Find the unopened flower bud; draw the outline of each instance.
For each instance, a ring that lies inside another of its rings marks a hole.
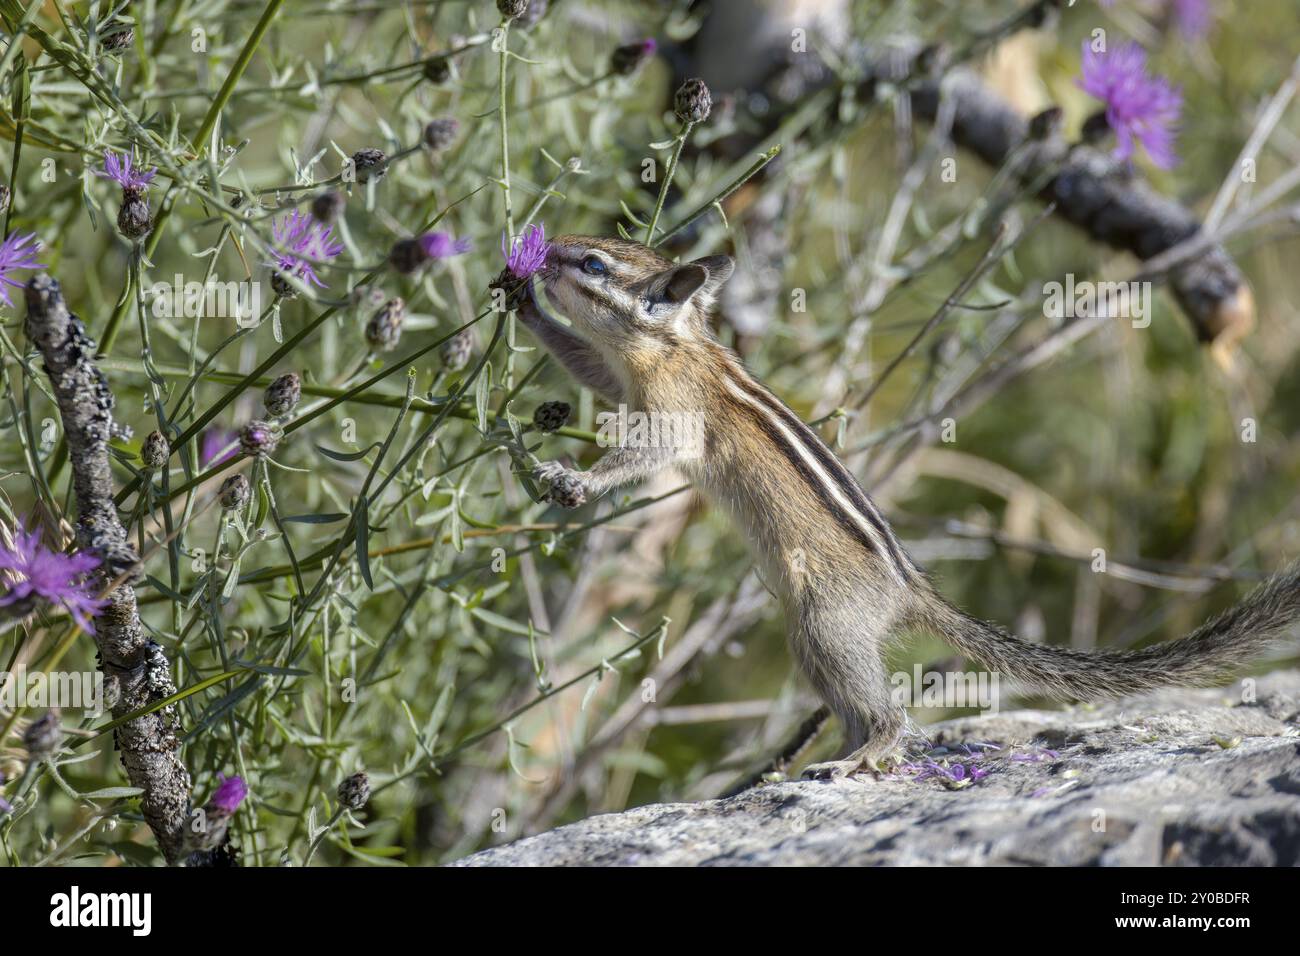
[[[124,28],[117,29],[113,32],[107,32],[100,36],[100,45],[106,52],[119,53],[130,48],[134,40],[134,29],[129,25],[124,25]]]
[[[0,213],[5,212],[9,207],[12,196],[11,189],[6,185],[0,185]]]
[[[527,12],[529,5],[529,0],[497,0],[497,9],[502,16],[507,19],[515,19],[521,17]]]
[[[568,423],[571,413],[571,407],[568,403],[561,401],[549,401],[541,404],[534,410],[533,425],[539,431],[545,433],[552,433],[563,427]]]
[[[388,258],[389,265],[396,271],[404,275],[412,274],[425,264],[429,258],[424,251],[418,238],[399,239],[391,248]]]
[[[705,82],[698,78],[689,78],[677,90],[674,97],[674,110],[677,117],[684,123],[697,124],[704,121],[709,116],[712,106],[711,94]]]
[[[427,147],[435,152],[443,151],[453,144],[457,136],[460,123],[453,117],[441,117],[430,121],[425,126],[423,132],[423,142]]]
[[[23,736],[24,744],[31,758],[38,759],[47,757],[55,753],[59,749],[63,736],[59,712],[57,709],[50,709],[27,726]]]
[[[352,775],[340,782],[337,788],[337,795],[341,804],[348,809],[356,811],[361,809],[368,803],[371,793],[371,786],[368,774],[363,771]]]
[[[405,316],[405,304],[403,298],[395,297],[388,301],[372,315],[365,328],[365,336],[368,344],[377,351],[390,351],[396,347],[399,341]]]
[[[351,158],[357,182],[364,183],[372,179],[376,181],[383,178],[387,171],[388,160],[385,153],[378,148],[368,147],[356,151]]]
[[[296,297],[299,292],[298,288],[289,282],[281,272],[274,270],[271,274],[270,281],[272,289],[277,295],[283,298],[290,299]]]
[[[322,223],[331,224],[335,222],[344,208],[346,200],[343,194],[334,190],[328,190],[317,195],[313,200],[310,208],[312,217]]]
[[[232,510],[244,507],[251,495],[251,488],[246,476],[241,473],[230,476],[224,480],[219,489],[219,501],[224,509]]]
[[[646,39],[622,45],[616,48],[611,55],[610,65],[611,71],[617,74],[626,76],[637,72],[645,62],[653,56],[657,49],[657,41],[651,37]]]
[[[149,234],[152,228],[152,216],[147,199],[143,191],[131,189],[123,189],[123,202],[119,210],[117,221],[119,232],[128,239],[137,240]]]
[[[423,75],[432,83],[439,85],[446,82],[451,76],[451,65],[450,58],[445,55],[428,60],[423,66]]]
[[[277,377],[266,389],[264,395],[264,405],[268,414],[274,417],[282,417],[290,414],[300,401],[302,392],[300,378],[297,373],[290,372]]]
[[[271,423],[259,420],[254,420],[246,424],[240,433],[240,439],[241,451],[250,456],[267,455],[274,451],[278,443],[279,439]]]
[[[151,469],[160,469],[166,465],[170,452],[169,444],[165,436],[160,431],[155,430],[148,435],[142,444],[140,456],[145,466]]]
[[[440,351],[441,360],[446,370],[454,372],[462,369],[468,364],[473,352],[474,341],[471,330],[466,328],[444,343]]]

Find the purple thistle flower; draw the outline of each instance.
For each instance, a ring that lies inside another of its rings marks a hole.
[[[242,778],[237,775],[228,778],[218,773],[218,786],[210,800],[210,805],[228,814],[233,814],[248,794],[248,787]]]
[[[94,596],[84,578],[85,574],[99,566],[100,562],[96,556],[83,552],[68,555],[43,547],[38,532],[26,533],[20,522],[13,530],[13,547],[0,544],[0,569],[9,572],[8,590],[0,599],[0,607],[23,603],[34,597],[65,607],[79,626],[89,634],[95,630],[89,618],[99,614],[108,602]]]
[[[422,235],[418,241],[422,250],[429,259],[443,259],[468,252],[472,247],[472,242],[469,238],[453,239],[450,234],[443,232],[433,232]]]
[[[145,171],[134,169],[131,154],[125,153],[120,157],[109,150],[104,151],[104,171],[94,170],[96,176],[111,179],[119,184],[125,192],[141,192],[149,185],[156,175],[156,167]]]
[[[1128,43],[1102,53],[1095,53],[1087,41],[1083,44],[1082,74],[1077,82],[1079,87],[1106,104],[1106,120],[1118,139],[1113,156],[1124,161],[1132,156],[1136,142],[1141,143],[1156,166],[1167,169],[1178,163],[1174,149],[1175,125],[1181,111],[1182,93],[1161,77],[1148,75],[1145,51],[1135,43]]]
[[[0,246],[0,298],[8,305],[12,307],[13,303],[8,293],[8,287],[21,288],[23,284],[11,278],[10,273],[20,269],[45,269],[45,265],[36,261],[34,257],[41,251],[41,246],[34,233],[23,235],[15,232],[8,235]]]
[[[525,279],[530,277],[544,266],[549,248],[543,225],[535,224],[527,227],[522,235],[515,237],[512,242],[504,233],[502,239],[502,251],[507,260],[507,269],[515,278]]]
[[[326,284],[316,274],[314,265],[331,260],[344,250],[344,244],[333,241],[331,227],[295,209],[273,224],[273,237],[278,248],[273,251],[273,258],[266,263],[280,273],[295,275],[309,285],[325,288]]]
[[[215,427],[207,430],[203,433],[200,445],[200,467],[206,467],[221,463],[233,457],[236,453],[238,442],[238,434]]]

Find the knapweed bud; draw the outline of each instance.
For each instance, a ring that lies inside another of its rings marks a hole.
[[[571,413],[571,407],[568,403],[561,401],[549,401],[541,404],[535,409],[533,420],[534,427],[539,431],[545,433],[552,433],[565,426],[569,420]]]
[[[368,344],[377,351],[390,351],[396,347],[399,341],[405,316],[405,304],[402,298],[396,297],[386,302],[378,311],[376,311],[366,325],[365,336]]]
[[[278,296],[288,299],[292,299],[298,295],[298,289],[288,281],[282,273],[274,270],[271,274],[270,281],[272,289]]]
[[[278,443],[279,438],[271,424],[260,420],[254,420],[246,424],[240,433],[240,439],[241,451],[250,456],[267,455],[274,451]]]
[[[350,810],[356,811],[362,809],[367,803],[371,794],[371,786],[368,774],[363,771],[352,775],[340,782],[337,788],[337,795],[341,805]]]
[[[134,40],[134,29],[129,25],[122,25],[114,30],[115,24],[110,24],[109,28],[113,32],[107,32],[100,37],[100,45],[106,52],[119,53],[130,48]]]
[[[399,240],[390,250],[388,261],[395,270],[403,274],[411,274],[432,260],[443,260],[466,253],[472,248],[472,241],[464,237],[456,239],[447,232],[438,231],[424,234],[413,239]]]
[[[527,12],[529,5],[529,0],[497,0],[497,9],[502,16],[507,19],[515,19],[521,17]]]
[[[657,41],[651,37],[646,39],[622,45],[616,48],[611,55],[610,68],[613,73],[625,76],[630,75],[638,71],[644,63],[652,57],[657,49]]]
[[[461,370],[468,364],[473,352],[474,341],[471,330],[466,328],[444,343],[440,351],[441,359],[445,369],[453,372]]]
[[[0,185],[0,214],[8,210],[12,196],[11,188],[6,185]]]
[[[169,444],[165,436],[160,431],[154,430],[146,437],[142,444],[140,456],[145,466],[151,469],[160,469],[166,465],[170,452]]]
[[[248,795],[250,789],[240,776],[227,777],[218,773],[218,785],[201,814],[195,813],[183,830],[185,848],[188,853],[206,853],[220,849],[226,842],[229,825],[239,806]],[[208,857],[202,865],[216,865]]]
[[[443,151],[454,143],[458,133],[460,123],[453,117],[441,117],[430,121],[425,126],[423,132],[423,139],[424,145],[435,152]]]
[[[337,220],[345,205],[346,199],[342,193],[334,190],[328,190],[317,195],[313,200],[310,208],[312,217],[320,223],[331,224]]]
[[[396,271],[404,275],[412,274],[424,265],[428,259],[418,239],[414,238],[399,239],[391,248],[388,258],[389,265]]]
[[[50,709],[27,726],[23,736],[24,744],[31,758],[36,759],[45,758],[57,752],[62,741],[63,735],[58,709]]]
[[[143,191],[123,189],[123,202],[119,210],[117,221],[119,231],[126,239],[137,240],[148,235],[152,228],[152,219],[147,197]]]
[[[297,373],[290,372],[277,377],[264,391],[264,405],[267,413],[273,417],[282,417],[290,414],[300,401],[302,392],[300,378]]]
[[[677,90],[674,97],[674,110],[677,117],[684,123],[697,124],[704,121],[709,116],[712,106],[711,94],[705,82],[698,78],[689,78]]]
[[[241,473],[230,476],[224,480],[219,489],[219,502],[224,509],[232,510],[244,507],[251,495],[251,488],[246,476]]]
[[[450,79],[452,70],[449,56],[439,56],[426,61],[423,67],[423,74],[425,78],[436,85],[440,85]]]
[[[368,147],[357,151],[351,156],[357,182],[364,183],[373,180],[377,181],[383,178],[387,171],[388,160],[385,153],[378,148]]]

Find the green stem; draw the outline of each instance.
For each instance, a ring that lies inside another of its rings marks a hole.
[[[670,186],[676,170],[679,160],[694,124],[687,122],[677,139],[656,203],[654,211],[646,232],[645,245],[652,245],[656,227],[664,206]]]
[[[515,233],[511,193],[507,111],[507,97],[506,92],[508,56],[508,33],[510,20],[506,19],[501,24],[499,87],[500,139],[500,148],[507,234],[513,238]]]
[[[658,246],[689,226],[701,217],[711,208],[719,204],[736,192],[740,187],[770,163],[780,154],[782,146],[777,144],[761,155],[759,159],[744,172],[710,200],[702,205],[669,230],[664,233],[651,244]]]

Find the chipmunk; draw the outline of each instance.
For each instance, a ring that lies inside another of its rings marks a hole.
[[[893,701],[883,653],[900,632],[911,629],[933,633],[981,664],[1037,692],[1064,699],[1095,699],[1169,685],[1192,686],[1216,683],[1257,655],[1300,617],[1300,564],[1263,583],[1246,600],[1182,638],[1134,651],[1085,652],[1024,641],[951,605],[906,552],[884,517],[849,471],[801,418],[745,370],[738,356],[715,340],[708,321],[716,294],[735,269],[730,257],[716,255],[676,265],[640,243],[570,234],[553,240],[544,266],[517,299],[517,317],[578,382],[612,403],[661,416],[701,414],[705,432],[699,455],[678,447],[614,447],[584,472],[545,461],[533,473],[548,485],[547,498],[569,508],[674,465],[726,511],[746,536],[764,581],[784,605],[793,655],[810,683],[841,723],[850,751],[846,758],[810,767],[804,775],[825,778],[878,768],[882,759],[895,756],[908,724],[905,709]],[[555,319],[548,307],[571,319],[571,329]]]

